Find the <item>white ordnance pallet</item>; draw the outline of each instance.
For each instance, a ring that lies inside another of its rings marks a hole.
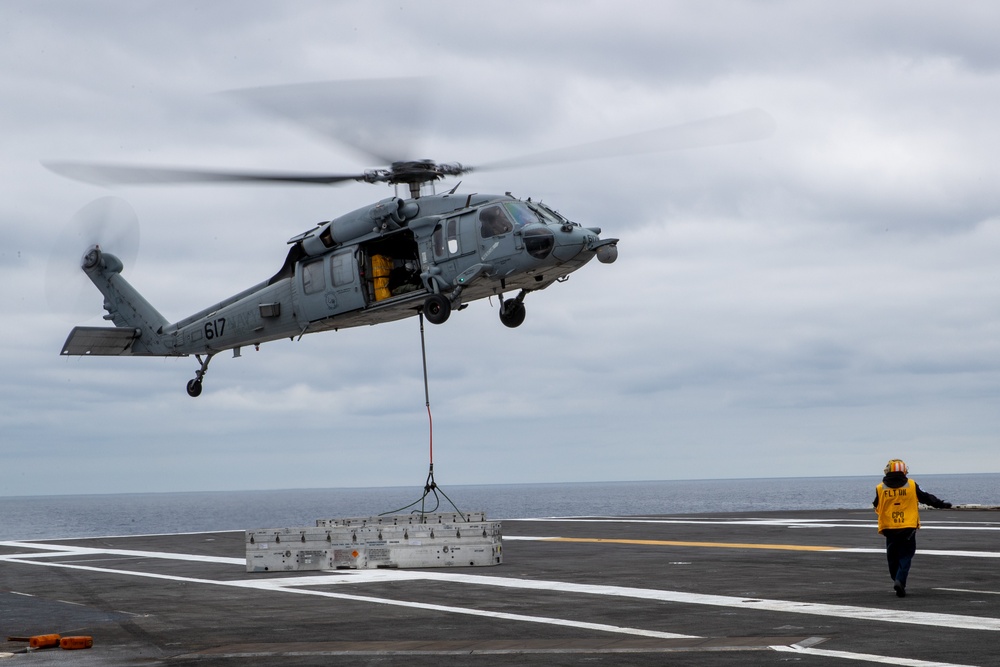
[[[381,526],[388,525],[432,525],[466,523],[481,523],[486,521],[485,512],[480,511],[465,513],[434,513],[422,514],[418,513],[381,515],[369,517],[359,517],[324,519],[316,519],[316,527],[351,527],[375,525]]]
[[[402,515],[360,518],[317,520],[317,527],[266,529],[246,531],[246,566],[248,572],[263,572],[350,569],[462,567],[492,566],[502,564],[502,535],[501,522],[452,520],[457,517],[482,519],[483,512],[469,515],[411,515]]]

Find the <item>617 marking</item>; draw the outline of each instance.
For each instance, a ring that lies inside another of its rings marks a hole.
[[[204,332],[206,339],[211,339],[222,336],[224,332],[226,320],[225,318],[220,318],[213,321],[206,322],[204,326]]]

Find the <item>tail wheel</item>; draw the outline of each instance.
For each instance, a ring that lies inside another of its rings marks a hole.
[[[451,309],[451,305],[449,300],[441,294],[432,294],[425,299],[423,310],[424,314],[429,322],[436,325],[444,323],[450,315]]]
[[[524,322],[526,314],[526,310],[522,301],[515,299],[511,299],[503,302],[499,315],[502,324],[510,328],[515,328],[519,326]]]
[[[189,396],[193,397],[197,397],[201,395],[202,391],[202,384],[201,380],[195,379],[191,379],[187,384],[187,392]]]

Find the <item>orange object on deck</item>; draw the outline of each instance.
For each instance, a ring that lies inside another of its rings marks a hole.
[[[87,649],[93,647],[93,639],[89,636],[71,636],[67,637],[62,637],[59,642],[60,648],[69,650],[80,649]]]
[[[48,648],[58,646],[61,638],[59,634],[48,634],[44,635],[40,635],[29,637],[29,646],[32,648]]]

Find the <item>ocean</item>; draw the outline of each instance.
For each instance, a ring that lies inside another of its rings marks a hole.
[[[382,488],[299,489],[251,491],[0,497],[0,540],[20,540],[255,529],[313,525],[317,518],[356,517],[421,510],[422,487],[390,487]],[[437,505],[432,495],[423,501],[423,511],[485,511],[489,520],[536,517],[711,513],[839,509],[870,509],[878,476],[714,480],[702,480],[439,486]],[[954,504],[1000,505],[1000,474],[922,475],[916,478],[922,489]]]

